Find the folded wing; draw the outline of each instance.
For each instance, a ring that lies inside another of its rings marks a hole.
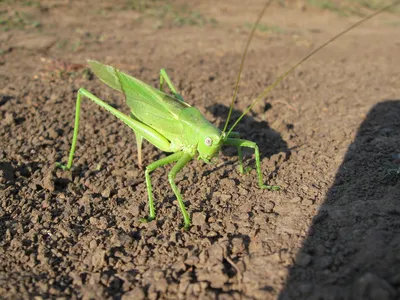
[[[96,62],[98,61],[89,60],[88,63],[94,74],[103,82],[112,88],[124,93],[127,104],[130,108],[133,115],[140,121],[158,131],[170,140],[177,138],[183,134],[182,124],[179,119],[179,112],[183,109],[190,107],[190,105],[182,101],[164,93],[159,90],[148,85],[141,81],[118,70],[113,67]]]

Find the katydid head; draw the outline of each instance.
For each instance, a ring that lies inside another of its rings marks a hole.
[[[221,132],[219,129],[213,126],[206,126],[208,127],[203,129],[205,130],[201,130],[201,134],[197,145],[197,150],[199,154],[199,158],[209,164],[213,158],[216,157],[220,150],[223,143],[226,139],[226,134]]]

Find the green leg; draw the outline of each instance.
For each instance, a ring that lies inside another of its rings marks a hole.
[[[257,144],[251,141],[235,138],[228,138],[224,144],[225,145],[229,145],[238,147],[238,149],[241,147],[248,147],[254,149],[255,153],[256,165],[256,169],[258,176],[258,180],[260,188],[275,190],[279,190],[280,188],[279,186],[275,186],[265,185],[263,181],[262,173],[261,172],[260,159],[259,150]],[[241,154],[241,150],[239,153],[239,161],[242,160]],[[243,167],[241,167],[242,169],[243,171]]]
[[[240,133],[235,131],[231,132],[230,132],[228,136],[228,138],[240,138]]]
[[[241,174],[245,174],[251,171],[251,167],[249,166],[246,168],[244,168],[243,161],[243,159],[242,146],[237,146],[238,155],[239,161],[239,170]]]
[[[134,131],[138,135],[146,139],[162,151],[171,152],[171,145],[169,141],[163,136],[159,133],[150,127],[144,124],[139,121],[132,118],[119,111],[86,90],[82,88],[77,93],[75,122],[72,143],[67,164],[68,165],[64,165],[60,163],[56,163],[57,166],[67,170],[71,168],[72,164],[78,136],[80,116],[80,111],[81,101],[84,96],[105,109],[122,121]]]
[[[142,135],[138,132],[134,130],[135,137],[137,146],[138,158],[138,164],[139,168],[142,168],[142,149],[143,135]],[[130,116],[131,118],[137,120],[138,120],[133,114],[131,111]]]
[[[140,134],[136,132],[135,133],[137,147],[138,157],[138,164],[141,170],[142,166],[142,146],[143,136]]]
[[[185,152],[176,164],[172,169],[168,175],[168,179],[171,186],[177,198],[179,206],[183,215],[184,221],[184,226],[186,229],[190,227],[191,223],[190,217],[189,216],[187,212],[180,192],[175,183],[175,178],[178,172],[191,160],[192,160],[192,156],[186,153]]]
[[[184,152],[180,151],[172,154],[166,157],[156,161],[147,166],[145,172],[145,176],[147,189],[149,204],[149,216],[148,221],[154,220],[155,216],[155,211],[153,197],[152,186],[151,182],[150,173],[157,168],[164,165],[177,161],[182,157],[184,156]]]
[[[62,164],[57,162],[56,166],[61,168],[64,170],[69,170],[72,166],[73,159],[76,146],[79,128],[80,114],[81,99],[83,94],[82,95],[81,88],[78,92],[77,96],[76,105],[76,111],[74,129],[72,143],[67,164],[67,165]]]
[[[238,155],[239,159],[239,170],[241,174],[245,174],[249,172],[251,169],[251,167],[244,168],[243,161],[243,159],[242,146],[237,146]],[[230,138],[235,138],[239,139],[240,137],[240,133],[238,132],[230,132],[228,136]]]
[[[163,91],[164,91],[164,82],[166,82],[168,86],[176,98],[182,101],[184,101],[183,97],[178,93],[172,82],[166,72],[165,69],[161,69],[160,72],[160,90]]]

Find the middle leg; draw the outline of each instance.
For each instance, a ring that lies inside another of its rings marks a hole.
[[[258,181],[260,188],[267,189],[275,190],[279,190],[281,188],[278,186],[265,185],[263,181],[263,178],[261,170],[260,161],[260,157],[259,150],[257,144],[251,141],[242,139],[234,138],[228,138],[224,144],[225,145],[229,145],[238,147],[238,149],[241,147],[248,147],[254,149],[255,153],[256,166],[256,170],[258,175]],[[241,159],[240,156],[239,159]]]
[[[152,221],[155,217],[155,211],[153,197],[152,187],[150,175],[150,172],[154,171],[157,168],[165,165],[179,160],[184,154],[184,152],[180,151],[179,151],[161,159],[154,162],[147,166],[145,172],[145,176],[147,189],[149,205],[149,216],[147,220],[148,221]]]

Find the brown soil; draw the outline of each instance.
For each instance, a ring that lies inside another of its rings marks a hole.
[[[82,86],[126,113],[123,97],[95,79],[82,65],[88,57],[112,65],[152,85],[157,85],[159,68],[166,68],[187,102],[199,108],[209,120],[221,127],[225,119],[244,43],[249,33],[246,23],[252,22],[264,3],[260,0],[250,5],[237,1],[203,1],[177,13],[192,14],[178,20],[171,17],[157,20],[148,13],[157,11],[157,2],[138,11],[124,7],[125,0],[113,5],[99,1],[43,1],[41,6],[1,3],[2,17],[11,17],[8,30],[0,32],[0,246],[0,297],[11,299],[55,298],[92,299],[400,299],[400,31],[398,16],[388,13],[382,14],[338,40],[303,65],[270,93],[263,104],[257,105],[237,128],[245,138],[258,142],[262,156],[262,169],[268,183],[282,186],[280,193],[258,189],[255,171],[243,176],[239,174],[236,150],[228,148],[222,152],[216,165],[209,165],[194,160],[176,178],[193,221],[190,231],[182,230],[182,218],[167,179],[168,167],[156,169],[152,177],[158,219],[146,224],[138,221],[147,214],[147,197],[143,171],[137,167],[137,156],[133,133],[114,117],[89,101],[83,101],[81,129],[73,172],[55,169],[56,161],[66,162],[72,135],[76,93]],[[323,41],[358,19],[299,5],[285,8],[275,5],[268,9],[261,23],[280,26],[256,32],[244,70],[235,115],[244,110],[254,97],[280,74]],[[146,142],[143,152],[145,165],[165,155]],[[254,166],[250,151],[245,163]],[[24,13],[21,21],[15,16],[16,11]]]

